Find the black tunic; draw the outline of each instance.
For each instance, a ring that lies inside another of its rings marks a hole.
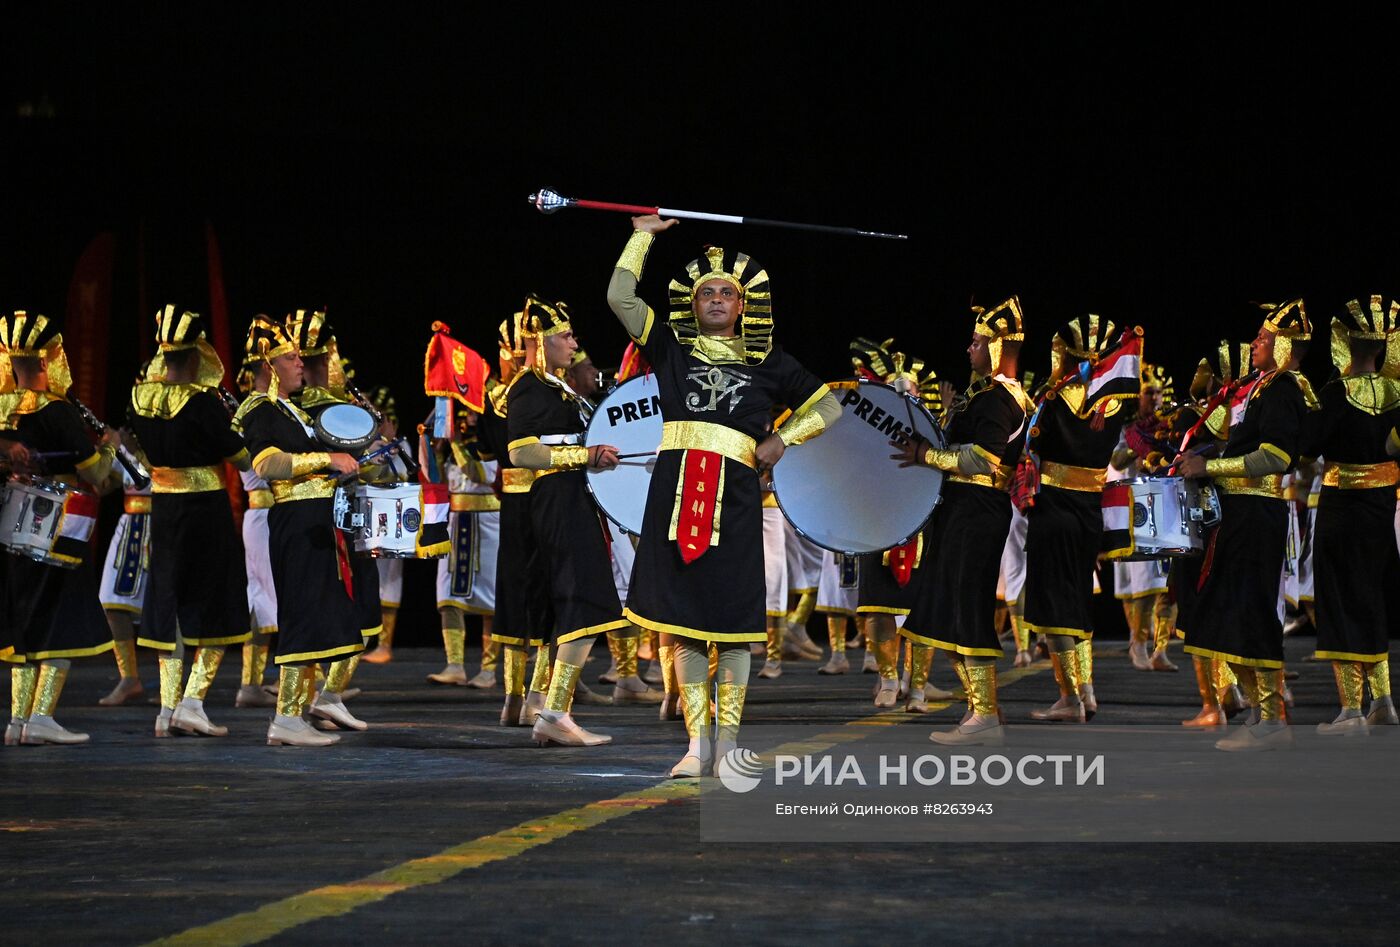
[[[65,568],[6,553],[6,633],[0,635],[0,659],[13,663],[94,655],[111,650],[113,646],[105,615],[98,600],[98,582],[90,542],[76,568]],[[91,493],[91,489],[76,476],[78,462],[85,466],[96,460],[92,438],[76,407],[45,393],[24,393],[43,405],[37,410],[15,416],[15,438],[33,451],[68,453],[45,464],[45,477]]]
[[[333,526],[332,496],[280,501],[268,512],[269,554],[278,607],[277,664],[295,664],[344,657],[363,651],[364,645],[356,603],[344,585],[338,564],[336,531]],[[269,448],[288,453],[323,453],[325,448],[316,441],[286,405],[260,398],[241,415],[245,441],[254,460]]]
[[[160,650],[174,651],[180,638],[190,646],[220,646],[244,642],[250,638],[244,557],[226,488],[180,494],[153,492],[151,515],[151,569],[138,644]],[[157,468],[219,467],[245,450],[243,440],[231,429],[228,411],[212,391],[195,391],[169,418],[145,416],[133,406],[129,409],[130,423],[151,465]]]
[[[1063,394],[1046,401],[1037,421],[1033,444],[1042,464],[1042,486],[1033,506],[1026,511],[1027,526],[1024,602],[1024,623],[1032,632],[1089,639],[1093,632],[1093,576],[1103,537],[1101,490],[1076,490],[1048,484],[1046,466],[1056,464],[1103,471],[1109,463],[1124,421],[1132,417],[1134,404],[1117,404],[1100,430],[1070,409]]]
[[[1400,626],[1400,557],[1395,544],[1394,522],[1396,489],[1394,485],[1347,489],[1324,483],[1318,502],[1313,544],[1314,582],[1318,658],[1371,663],[1388,660],[1389,632]],[[1400,421],[1400,400],[1393,400],[1396,383],[1373,375],[1334,380],[1320,392],[1321,409],[1306,418],[1304,454],[1321,457],[1328,464],[1375,465],[1378,471],[1395,477],[1395,461],[1385,453],[1386,436]],[[1359,403],[1375,406],[1365,411],[1348,397],[1348,388],[1357,389]],[[1375,398],[1373,391],[1392,395]]]
[[[1205,578],[1195,577],[1197,594],[1190,607],[1189,625],[1185,627],[1185,650],[1191,654],[1221,658],[1237,664],[1273,669],[1283,667],[1282,624],[1278,607],[1288,523],[1285,499],[1220,491],[1221,521],[1208,539],[1201,569]],[[1223,457],[1244,456],[1267,444],[1296,460],[1307,407],[1300,386],[1291,373],[1279,372],[1264,377],[1249,394],[1243,417],[1231,426]]]
[[[496,603],[492,627],[492,638],[505,644],[521,647],[540,647],[554,623],[552,598],[544,593],[549,585],[539,553],[531,520],[531,492],[513,492],[508,481],[514,468],[509,459],[507,420],[497,413],[494,399],[489,397],[478,423],[478,435],[484,450],[495,456],[503,481],[500,514],[500,536],[497,551],[495,586]],[[512,385],[523,377],[517,375]]]
[[[694,639],[728,643],[763,642],[766,638],[765,584],[762,534],[762,507],[758,476],[754,468],[730,457],[724,457],[718,541],[688,565],[683,562],[676,541],[669,536],[685,450],[670,449],[659,452],[650,483],[628,596],[627,616],[641,627]],[[729,428],[758,442],[768,433],[774,404],[807,408],[828,391],[824,383],[776,345],[757,365],[740,362],[711,364],[680,343],[670,326],[652,323],[638,341],[657,378],[663,420],[703,422]]]
[[[536,478],[530,489],[530,516],[541,571],[547,581],[555,617],[553,632],[556,644],[626,627],[611,571],[608,534],[587,488],[583,469],[544,473]],[[508,398],[507,420],[510,445],[537,438],[544,442],[561,435],[580,443],[585,426],[576,397],[532,371],[525,374],[511,387]]]
[[[914,578],[914,601],[900,634],[915,642],[971,657],[996,658],[1003,653],[993,625],[1000,560],[1010,526],[1012,509],[1006,489],[958,481],[951,475],[944,479],[940,500],[927,529],[923,561]],[[979,388],[962,409],[953,411],[945,431],[950,445],[974,444],[997,458],[1003,467],[1011,467],[1019,455],[1025,412],[1020,401],[1005,385],[992,381]]]
[[[353,574],[354,596],[362,634],[366,638],[378,636],[382,631],[383,623],[378,566],[376,558],[355,553],[352,548],[350,561]],[[314,422],[325,409],[333,405],[353,403],[348,397],[342,398],[326,389],[317,388],[304,391],[300,404]]]

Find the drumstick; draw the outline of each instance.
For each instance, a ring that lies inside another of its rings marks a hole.
[[[658,453],[656,450],[651,452],[640,452],[620,454],[619,453],[616,458],[620,460],[641,457],[655,457]]]

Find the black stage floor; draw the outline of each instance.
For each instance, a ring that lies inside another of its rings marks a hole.
[[[1388,943],[1397,895],[1393,845],[1209,844],[1205,843],[954,845],[704,844],[699,830],[700,785],[660,778],[685,747],[683,726],[657,722],[654,707],[577,707],[581,722],[614,735],[613,745],[592,749],[535,748],[524,730],[497,726],[500,693],[428,685],[423,676],[442,665],[439,651],[409,648],[386,666],[361,665],[353,708],[372,728],[325,750],[265,747],[269,711],[232,708],[240,658],[232,651],[207,702],[211,718],[230,727],[228,738],[151,739],[152,706],[96,707],[116,678],[108,656],[76,663],[57,715],[62,724],[92,733],[92,743],[76,747],[12,747],[0,751],[4,880],[0,901],[0,942],[48,944],[229,943],[658,943],[931,942],[1152,940]],[[817,676],[815,662],[788,662],[780,680],[752,680],[744,723],[801,725],[826,734],[872,719],[871,675]],[[1133,672],[1121,642],[1104,642],[1095,659],[1101,724],[1177,724],[1197,707],[1189,661],[1174,651],[1181,674]],[[1313,639],[1290,638],[1296,724],[1311,726],[1336,714],[1330,666],[1304,661]],[[1041,662],[1005,683],[1002,704],[1013,725],[1055,696],[1048,664]],[[883,721],[918,735],[957,718],[960,703],[928,715],[886,714]],[[606,665],[600,646],[584,675],[591,683]],[[934,683],[954,687],[952,672],[940,659]]]

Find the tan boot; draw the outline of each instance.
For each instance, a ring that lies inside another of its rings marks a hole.
[[[319,747],[328,746],[339,742],[339,736],[335,734],[318,732],[301,718],[279,715],[274,716],[267,733],[267,746],[286,746]]]
[[[588,731],[579,725],[568,712],[558,712],[545,709],[541,711],[533,726],[532,737],[535,743],[540,746],[555,744],[565,746],[594,746],[612,743],[612,736]]]
[[[217,737],[227,736],[228,731],[227,727],[214,724],[210,721],[203,707],[203,701],[187,697],[182,699],[174,710],[170,722],[170,728],[186,733]]]

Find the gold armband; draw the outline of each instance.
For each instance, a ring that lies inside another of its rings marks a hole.
[[[616,268],[626,270],[634,275],[636,279],[640,280],[647,254],[654,240],[654,235],[648,232],[634,230],[616,264]]]
[[[1227,477],[1238,478],[1247,477],[1248,473],[1244,456],[1224,458],[1213,458],[1206,461],[1205,467],[1206,475],[1213,477]]]
[[[567,470],[585,467],[589,462],[588,447],[575,445],[550,447],[550,470]]]
[[[930,447],[925,453],[922,459],[924,465],[949,472],[958,472],[960,450],[954,449],[938,449]]]
[[[809,410],[792,418],[778,430],[777,434],[786,447],[790,447],[800,444],[821,433],[826,429],[823,419],[816,411]]]
[[[292,463],[291,478],[297,478],[321,471],[330,466],[330,453],[319,452],[317,453],[308,453],[292,454]]]

